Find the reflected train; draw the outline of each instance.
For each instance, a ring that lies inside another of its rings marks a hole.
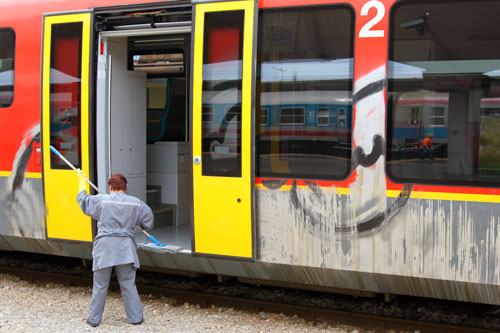
[[[294,96],[293,92],[283,93],[273,101],[273,93],[263,93],[261,97],[263,101],[256,115],[255,126],[258,138],[260,155],[266,148],[269,152],[270,141],[277,132],[280,137],[288,136],[287,146],[294,148],[296,152],[309,153],[314,148],[314,144],[320,144],[324,150],[335,145],[342,146],[350,145],[352,107],[351,98],[348,92],[330,91],[314,92]],[[241,118],[240,120],[241,107],[239,103],[235,105],[228,103],[223,96],[228,92],[220,92],[215,98],[211,99],[211,103],[203,106],[202,120],[203,124],[203,131],[211,135],[211,140],[207,149],[223,151],[235,150],[236,134],[240,130]],[[351,158],[346,153],[344,158]]]
[[[237,0],[233,1],[189,0],[47,0],[40,4],[29,0],[3,0],[0,9],[0,250],[33,252],[90,259],[97,222],[82,214],[76,202],[77,176],[49,148],[53,146],[92,180],[102,192],[107,192],[106,180],[115,172],[127,176],[129,193],[146,201],[156,214],[153,235],[161,242],[183,248],[176,254],[138,250],[143,269],[182,274],[206,274],[239,278],[243,282],[364,295],[383,294],[408,295],[500,305],[500,139],[500,66],[498,0]],[[420,140],[433,133],[434,159],[420,159],[416,153]],[[148,241],[145,236],[136,234],[138,244]]]

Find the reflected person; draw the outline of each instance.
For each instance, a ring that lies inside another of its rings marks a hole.
[[[424,160],[427,156],[430,160],[433,160],[433,153],[432,142],[433,134],[428,134],[426,138],[424,139],[420,145],[420,160]]]

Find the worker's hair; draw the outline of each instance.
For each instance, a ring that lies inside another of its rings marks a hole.
[[[127,179],[121,174],[113,174],[108,181],[108,185],[112,191],[126,191],[127,187]]]

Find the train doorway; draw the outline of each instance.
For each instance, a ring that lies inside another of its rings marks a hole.
[[[96,10],[96,25],[100,30],[97,35],[96,107],[97,173],[99,187],[106,192],[106,181],[112,173],[123,173],[129,180],[129,193],[144,200],[152,207],[155,214],[155,237],[161,242],[208,255],[254,258],[253,187],[253,99],[255,46],[254,39],[257,2],[253,0],[190,4],[138,10],[130,7]],[[147,241],[142,235],[138,235],[138,242]],[[193,25],[191,17],[197,17]]]
[[[90,218],[82,213],[75,199],[78,187],[74,171],[57,155],[51,153],[50,147],[55,148],[68,161],[88,174],[90,170],[89,151],[90,142],[89,133],[89,66],[90,50],[91,12],[69,13],[44,15],[44,22],[42,71],[43,75],[42,94],[42,139],[44,194],[47,215],[46,220],[47,238],[77,241],[92,241],[92,226]]]
[[[113,173],[123,173],[128,179],[128,193],[144,200],[152,208],[155,215],[155,227],[152,232],[161,243],[183,247],[187,251],[191,250],[191,211],[192,189],[189,144],[189,81],[189,61],[191,25],[184,20],[167,24],[138,26],[136,13],[126,11],[119,14],[98,14],[96,20],[102,29],[97,36],[96,106],[97,174],[100,191],[106,192],[106,181]],[[136,234],[138,243],[149,241],[143,234]],[[152,10],[150,15],[163,14],[167,11]],[[174,10],[182,17],[182,10]]]

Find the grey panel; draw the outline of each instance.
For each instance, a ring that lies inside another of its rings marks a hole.
[[[189,170],[191,159],[188,150],[188,142],[157,142],[154,144],[147,145],[147,168],[148,172],[147,179],[147,184],[161,186],[161,203],[174,204],[177,206],[177,225],[186,224],[190,223],[190,218],[191,214],[190,207],[190,202],[192,197],[191,190],[191,176]]]
[[[148,172],[163,173],[177,173],[189,171],[189,166],[190,160],[187,146],[188,142],[157,142],[154,144],[149,144],[147,147],[147,168]]]
[[[44,239],[46,237],[45,208],[43,197],[42,180],[34,178],[24,178],[21,184],[13,189],[11,193],[8,189],[12,186],[8,186],[9,178],[5,177],[0,177],[0,234]]]
[[[110,123],[111,170],[111,174],[122,173],[129,181],[127,193],[146,201],[146,93],[146,73],[127,71],[127,44],[125,38],[118,38],[108,41],[108,51],[112,57],[111,80],[111,110]]]
[[[373,277],[379,274],[386,276],[404,276],[411,280],[442,280],[444,287],[456,282],[498,287],[500,283],[500,242],[498,205],[479,202],[464,202],[449,200],[410,199],[406,202],[398,199],[402,205],[382,215],[372,227],[362,231],[354,228],[345,232],[339,231],[345,220],[352,220],[352,201],[358,198],[339,194],[335,188],[308,188],[292,187],[291,190],[270,189],[257,192],[257,206],[258,260],[268,263],[320,268],[327,270],[342,270],[367,273],[351,287],[347,281],[334,283],[341,286],[385,291],[396,287],[387,285],[383,287]],[[440,298],[445,292],[424,290],[419,292]],[[388,198],[387,207],[393,207],[397,200]],[[446,295],[459,292],[446,291]]]

